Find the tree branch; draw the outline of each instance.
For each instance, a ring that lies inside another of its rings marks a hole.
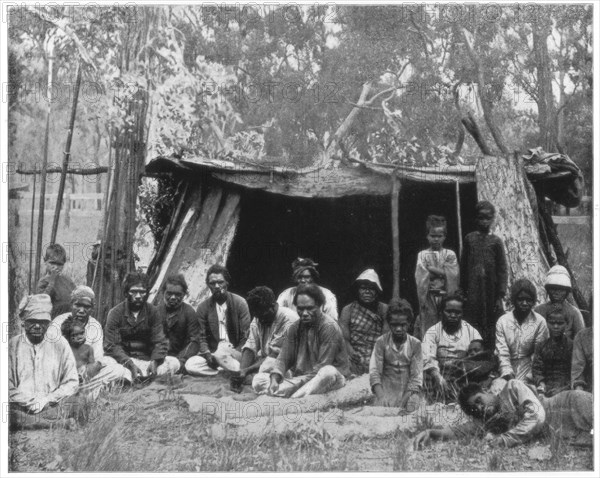
[[[471,35],[466,28],[462,27],[461,30],[469,56],[474,64],[478,80],[478,91],[481,102],[486,123],[498,148],[505,154],[509,154],[508,148],[505,146],[501,131],[499,129],[493,121],[492,114],[493,105],[485,91],[486,85],[482,67],[478,56],[474,49],[472,41]]]

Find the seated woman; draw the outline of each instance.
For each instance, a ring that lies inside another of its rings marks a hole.
[[[593,436],[590,432],[593,426],[593,395],[583,391],[565,391],[547,399],[543,397],[539,399],[529,387],[519,380],[509,380],[499,394],[483,391],[479,384],[469,384],[460,390],[459,401],[462,410],[473,419],[458,425],[448,425],[440,429],[428,429],[418,434],[413,441],[415,449],[428,444],[431,439],[440,440],[447,440],[476,436],[483,437],[490,446],[501,446],[512,447],[529,441],[544,431],[559,434],[564,440],[573,439],[572,444],[588,446],[593,445]]]
[[[409,325],[413,319],[413,312],[409,303],[403,299],[391,301],[385,317],[388,324],[390,331],[377,339],[370,360],[370,385],[376,397],[376,404],[384,406],[396,406],[413,411],[419,406],[423,374],[423,368],[421,344],[419,340],[408,334]]]
[[[382,290],[378,275],[373,269],[367,269],[358,276],[354,283],[357,299],[343,308],[340,315],[339,324],[343,334],[350,362],[351,374],[360,375],[369,372],[369,363],[375,342],[387,329],[385,317],[388,306],[378,300]]]
[[[543,317],[532,310],[536,301],[537,293],[534,285],[528,279],[520,279],[515,281],[511,288],[511,301],[514,306],[513,311],[507,313],[500,317],[496,325],[496,355],[498,356],[501,376],[506,380],[515,378],[528,383],[532,383],[532,360],[534,352],[549,336],[546,321]]]
[[[289,308],[297,312],[294,302],[294,298],[297,290],[297,286],[303,284],[316,284],[320,276],[317,270],[318,263],[308,258],[298,258],[293,261],[292,266],[293,273],[292,278],[296,285],[285,290],[278,296],[277,301],[280,306]],[[336,321],[338,320],[337,300],[335,295],[328,289],[322,286],[318,286],[325,297],[325,302],[321,308],[322,312]]]
[[[452,375],[455,369],[455,360],[464,358],[472,341],[482,339],[479,332],[463,319],[463,311],[464,299],[460,294],[456,293],[443,297],[441,305],[442,313],[440,321],[428,329],[423,340],[423,351],[424,371],[427,391],[431,400],[435,401],[440,398],[449,399],[455,399],[457,391],[452,380]]]

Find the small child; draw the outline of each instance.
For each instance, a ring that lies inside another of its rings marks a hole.
[[[72,280],[62,273],[67,258],[65,249],[59,244],[50,244],[45,251],[44,260],[46,268],[46,275],[38,280],[36,294],[48,294],[52,302],[52,311],[51,315],[52,319],[64,313],[71,311],[71,293],[76,287]]]
[[[495,208],[489,201],[479,201],[476,206],[476,218],[477,230],[466,235],[461,258],[461,288],[466,295],[467,300],[465,314],[467,321],[481,332],[486,350],[494,348],[495,329],[496,321],[504,313],[502,300],[505,296],[508,276],[507,265],[503,242],[498,236],[489,233],[496,214]]]
[[[85,328],[70,317],[61,325],[61,330],[63,335],[68,341],[76,361],[79,378],[80,383],[84,383],[97,374],[102,367],[100,363],[95,361],[93,349],[90,345],[85,343]]]
[[[376,404],[381,406],[398,407],[413,411],[419,406],[421,399],[420,395],[423,377],[423,363],[421,345],[419,340],[408,334],[408,329],[413,317],[412,307],[405,299],[394,300],[390,303],[385,317],[390,330],[376,340],[370,361],[369,371],[371,388],[376,397]]]
[[[439,321],[439,307],[443,295],[452,294],[458,287],[459,268],[456,254],[451,250],[443,248],[443,244],[446,238],[447,230],[446,219],[442,216],[429,215],[426,224],[429,248],[418,253],[415,277],[419,302],[419,314],[414,327],[414,336],[422,340],[427,330]]]
[[[532,369],[534,383],[539,394],[550,397],[560,392],[571,388],[571,363],[573,347],[573,341],[566,336],[567,321],[565,311],[559,306],[548,313],[547,324],[550,336],[536,351]]]

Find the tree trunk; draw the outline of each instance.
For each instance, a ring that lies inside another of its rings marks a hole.
[[[548,52],[547,39],[550,33],[548,19],[542,17],[534,24],[532,29],[533,37],[533,48],[537,72],[538,102],[538,123],[540,132],[539,143],[545,151],[556,151],[557,147],[557,136],[556,107],[552,87],[553,73]]]
[[[538,228],[538,221],[529,198],[525,181],[528,181],[524,174],[521,156],[506,156],[502,157],[484,156],[477,162],[475,171],[477,186],[478,200],[489,200],[497,209],[496,225],[492,232],[500,237],[504,242],[508,265],[509,277],[509,287],[516,279],[527,278],[533,282],[538,292],[538,301],[545,300],[545,290],[543,286],[545,275],[548,269],[548,263],[541,246],[540,236]]]

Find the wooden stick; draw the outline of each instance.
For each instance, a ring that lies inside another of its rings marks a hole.
[[[94,274],[92,289],[94,287],[96,280],[97,272],[99,269],[99,281],[98,294],[96,299],[97,307],[97,321],[98,319],[103,327],[104,324],[104,283],[104,276],[105,248],[107,236],[107,231],[110,218],[110,209],[108,205],[112,197],[114,186],[114,175],[112,172],[112,149],[113,151],[112,141],[109,142],[109,177],[107,183],[103,204],[104,212],[102,233],[101,242]]]
[[[77,70],[77,74],[69,126],[63,160],[59,186],[57,197],[53,222],[50,242],[55,244],[61,209],[63,201],[63,197],[69,160],[74,127],[82,74],[81,64],[79,64]]]
[[[458,255],[459,259],[462,252],[463,242],[461,214],[460,188],[460,184],[457,180],[455,184],[456,198],[456,210],[457,214],[458,236],[458,240],[459,248]]]
[[[48,69],[47,102],[48,101],[47,107],[46,126],[44,148],[44,152],[41,175],[40,198],[38,216],[38,230],[36,248],[37,253],[36,258],[34,282],[37,284],[40,277],[40,273],[41,261],[43,253],[42,249],[45,201],[47,172],[49,143],[49,137],[50,121],[52,106],[52,83],[54,55],[54,39],[51,35],[47,43]]]
[[[30,247],[33,247],[34,228],[33,228],[35,212],[35,203],[37,175],[34,175],[32,198],[31,199],[31,214],[30,237]],[[32,267],[33,251],[30,251],[29,258],[29,263],[28,286],[28,293],[30,294],[32,293],[31,284],[32,272]]]
[[[393,254],[393,292],[392,297],[396,299],[400,298],[400,257],[399,234],[399,203],[400,181],[395,173],[392,178],[391,210]]]
[[[107,167],[100,166],[93,168],[71,168],[67,169],[67,173],[69,174],[86,176],[87,175],[95,175],[109,172]],[[26,175],[32,175],[36,176],[42,172],[35,169],[31,170],[27,169],[17,169],[16,172],[17,174]],[[62,168],[47,168],[47,173],[51,174],[60,173],[62,172]]]

